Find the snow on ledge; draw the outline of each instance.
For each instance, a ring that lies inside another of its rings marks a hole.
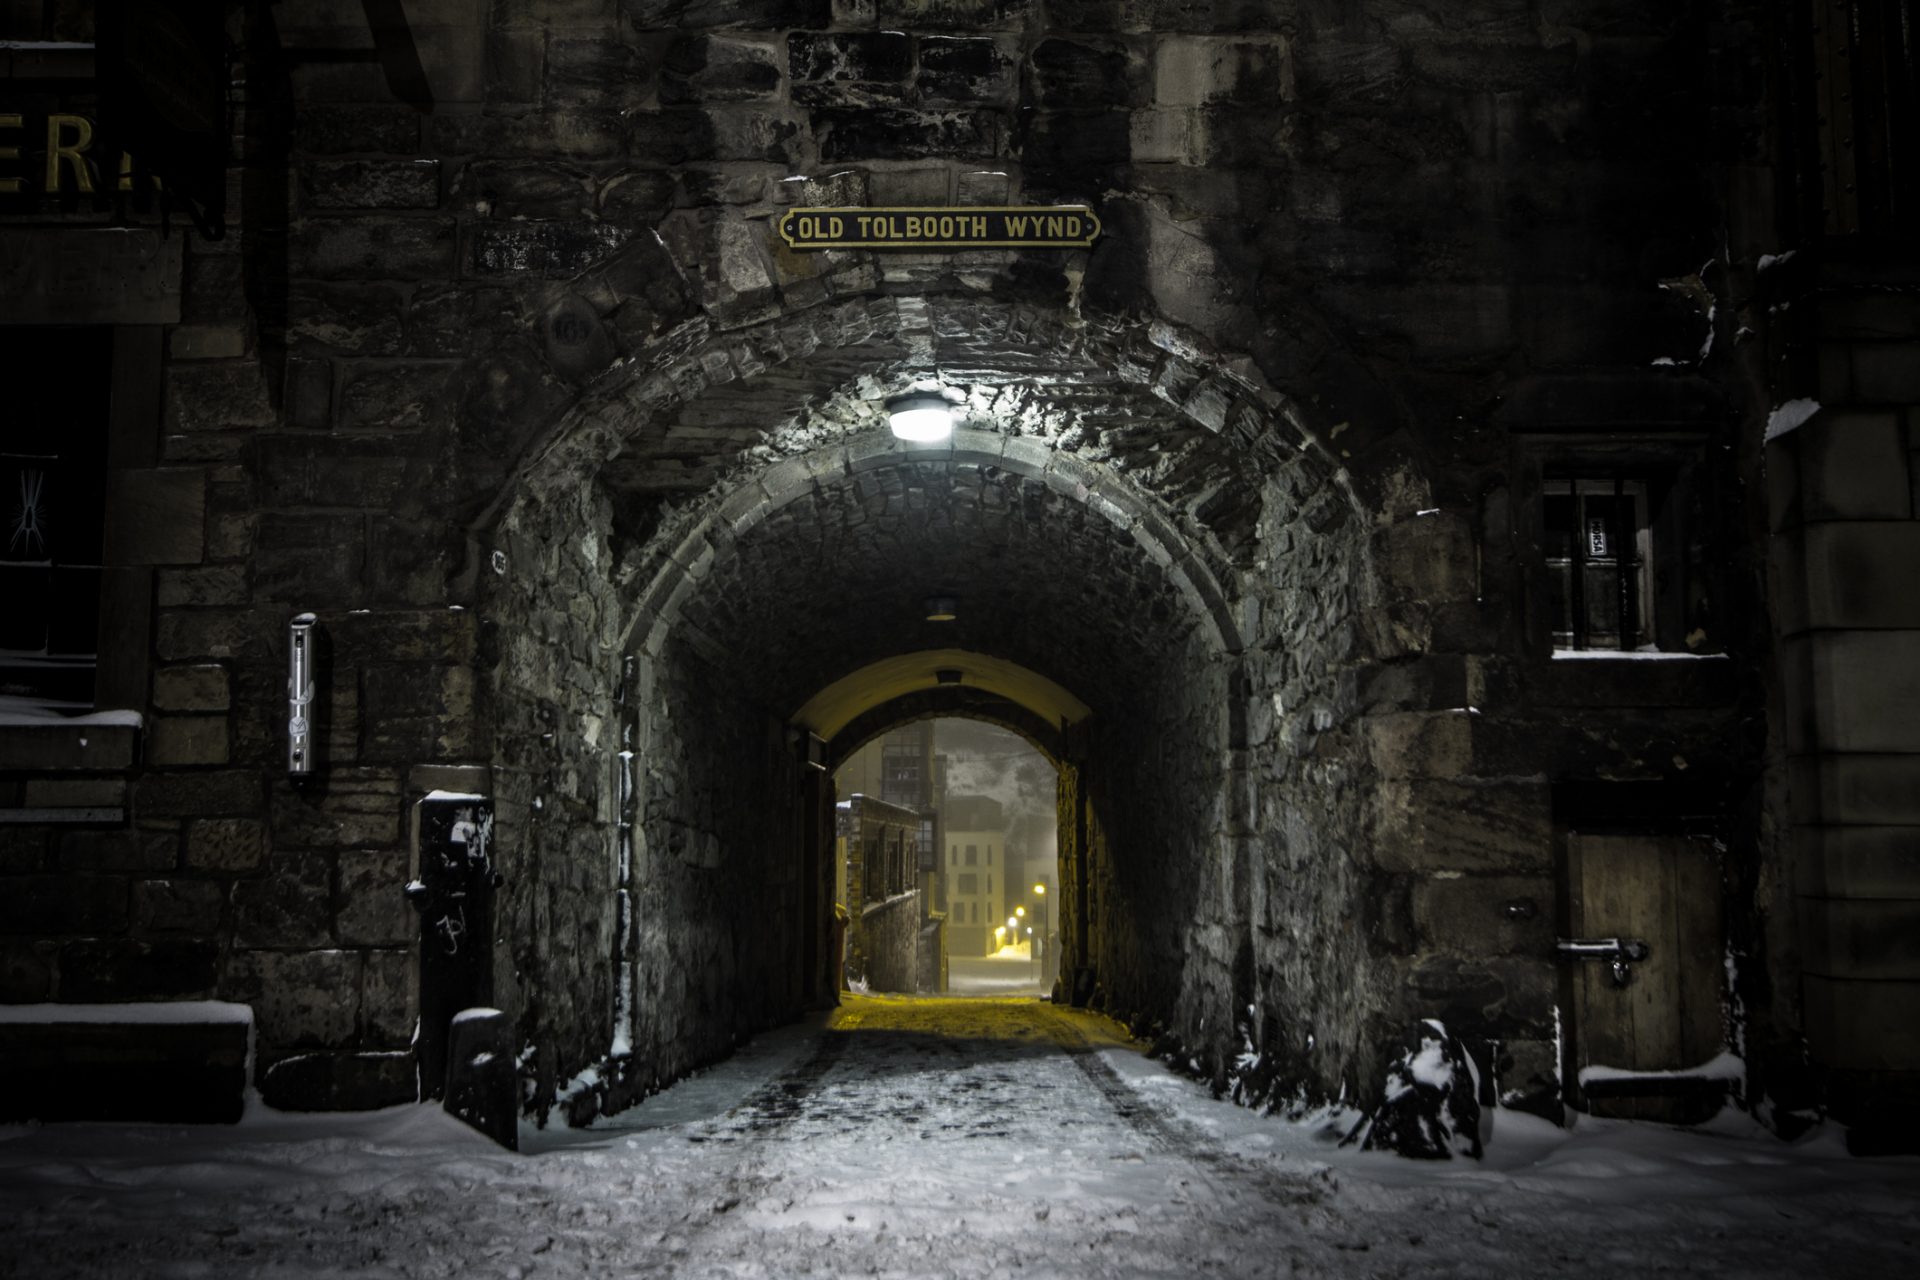
[[[1604,660],[1609,661],[1632,660],[1676,661],[1703,660],[1723,660],[1730,656],[1724,653],[1697,653],[1682,651],[1620,650],[1593,649],[1589,650],[1555,650],[1552,654],[1553,660]]]
[[[481,794],[437,789],[428,793],[423,797],[424,801],[480,802],[490,798]]]
[[[58,708],[39,700],[13,695],[0,696],[0,726],[65,727],[117,727],[142,728],[144,721],[142,713],[136,710],[101,710],[75,715],[62,714]]]
[[[1744,1079],[1747,1070],[1743,1059],[1733,1053],[1724,1051],[1708,1062],[1689,1068],[1666,1070],[1631,1070],[1599,1065],[1583,1066],[1577,1075],[1582,1086],[1595,1082],[1654,1080],[1702,1080],[1735,1081]]]
[[[248,1004],[220,1001],[173,1001],[166,1002],[86,1003],[41,1003],[0,1006],[0,1025],[108,1024],[223,1025],[230,1024],[251,1025],[254,1013]]]
[[[501,1010],[488,1007],[473,1007],[461,1011],[455,1014],[451,1021],[451,1025],[457,1025],[467,1021],[504,1016]]]

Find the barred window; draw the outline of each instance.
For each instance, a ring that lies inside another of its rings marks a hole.
[[[1620,476],[1549,476],[1544,479],[1542,498],[1543,547],[1548,577],[1548,607],[1554,648],[1568,650],[1607,649],[1631,650],[1651,645],[1654,632],[1648,564],[1651,550],[1645,482]]]

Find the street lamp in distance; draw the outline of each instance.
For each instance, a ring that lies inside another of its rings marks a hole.
[[[1033,886],[1033,892],[1036,898],[1036,916],[1039,930],[1036,936],[1033,951],[1034,958],[1039,964],[1040,979],[1044,985],[1047,975],[1047,967],[1051,959],[1050,955],[1042,956],[1048,949],[1048,933],[1047,928],[1046,897],[1047,890],[1045,882],[1036,882]]]

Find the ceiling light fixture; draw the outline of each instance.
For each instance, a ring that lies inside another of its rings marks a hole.
[[[937,391],[916,390],[889,398],[885,404],[892,433],[899,439],[915,443],[936,443],[949,439],[953,426],[952,409],[946,398]]]
[[[957,600],[953,597],[929,597],[924,603],[925,617],[928,622],[949,622],[957,619]]]

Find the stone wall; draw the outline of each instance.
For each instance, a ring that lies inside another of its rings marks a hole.
[[[126,698],[148,725],[5,755],[7,803],[125,801],[125,822],[101,829],[8,826],[0,849],[9,999],[217,996],[255,1003],[270,1097],[307,1106],[382,1101],[408,1093],[415,923],[404,908],[409,801],[462,769],[484,770],[496,797],[502,874],[493,997],[516,1016],[540,1106],[596,1061],[625,1056],[599,1106],[682,1072],[798,1006],[805,839],[787,717],[860,662],[929,643],[910,605],[936,584],[967,603],[957,635],[1076,687],[1095,710],[1062,774],[1062,861],[1080,867],[1088,908],[1067,943],[1114,1009],[1166,1030],[1217,1076],[1251,1043],[1261,1097],[1362,1090],[1402,1018],[1429,1012],[1503,1054],[1502,1078],[1535,1099],[1552,1079],[1550,911],[1524,927],[1474,913],[1490,901],[1551,899],[1566,788],[1605,781],[1697,790],[1730,842],[1733,917],[1748,991],[1796,987],[1767,796],[1778,791],[1753,507],[1773,314],[1736,288],[1777,245],[1758,210],[1776,190],[1752,114],[1770,37],[1746,4],[1365,0],[1194,7],[1139,0],[973,4],[424,0],[406,7],[433,101],[399,101],[354,5],[290,0],[245,10],[230,240],[184,239],[180,323],[155,342],[148,456],[121,466],[133,495],[149,661]],[[1538,473],[1551,448],[1597,449],[1626,431],[1693,454],[1692,592],[1680,631],[1718,664],[1554,664],[1539,622]],[[789,205],[1064,202],[1097,203],[1107,230],[1091,253],[796,254],[770,232]],[[298,789],[282,777],[284,621],[317,610],[327,654],[319,776]],[[935,372],[964,398],[965,435],[935,460],[909,458],[886,438],[879,401],[906,379]],[[1846,376],[1867,387],[1899,358],[1876,337]],[[1881,387],[1859,447],[1897,455]],[[1792,1000],[1766,1000],[1776,1046],[1801,1031]],[[1865,767],[1822,750],[1808,785]],[[1840,933],[1890,909],[1850,904]]]
[[[923,919],[920,894],[916,891],[862,907],[859,927],[864,934],[865,982],[870,990],[882,992],[914,992],[920,990],[921,971],[920,953]]]

